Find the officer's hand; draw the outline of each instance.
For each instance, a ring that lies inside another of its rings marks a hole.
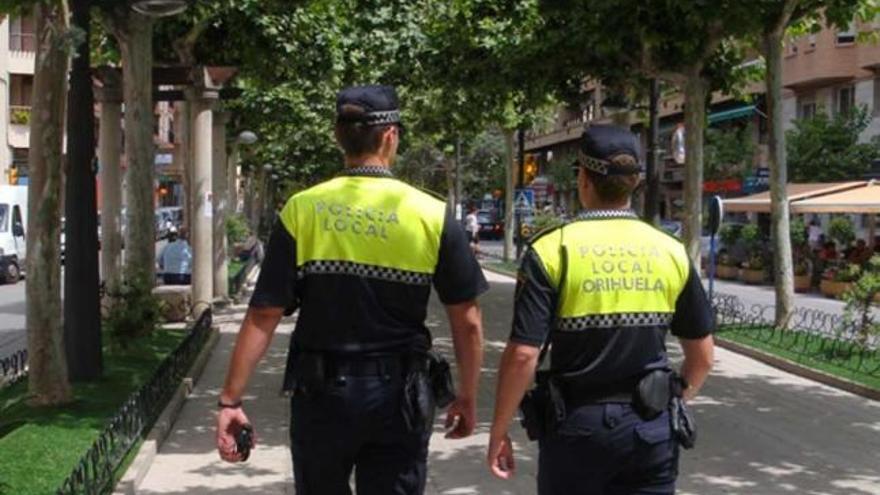
[[[475,402],[471,399],[459,397],[448,407],[445,427],[448,431],[444,437],[452,439],[460,439],[470,436],[475,428],[476,418]]]
[[[224,408],[220,409],[217,420],[216,438],[218,451],[221,459],[233,463],[242,461],[242,455],[237,452],[236,443],[236,436],[244,425],[250,424],[250,423],[242,408]],[[255,438],[251,447],[256,444]]]
[[[490,435],[490,440],[487,459],[490,470],[492,474],[501,479],[509,479],[513,476],[515,469],[515,465],[512,442],[507,434],[496,434],[494,433]]]

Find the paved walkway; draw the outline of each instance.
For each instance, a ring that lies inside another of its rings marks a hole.
[[[679,493],[687,495],[740,494],[761,495],[790,494],[866,495],[880,493],[880,404],[788,374],[719,348],[716,367],[703,395],[694,403],[700,430],[697,450],[683,453]],[[289,323],[283,327],[266,362],[261,364],[249,397],[248,410],[262,443],[245,465],[233,466],[219,462],[213,449],[213,406],[223,377],[241,308],[222,326],[223,336],[192,398],[187,402],[175,429],[142,486],[141,494],[276,494],[293,493],[287,449],[287,403],[278,397]],[[517,450],[518,472],[513,481],[505,482],[492,478],[483,466],[498,362],[509,330],[510,310],[514,286],[510,278],[489,273],[492,289],[482,300],[486,333],[486,358],[479,399],[479,424],[475,436],[461,441],[444,440],[439,420],[431,444],[428,495],[505,494],[535,494],[536,444],[527,442],[520,427],[512,428]],[[451,341],[442,308],[433,300],[428,320],[438,349],[451,354]]]

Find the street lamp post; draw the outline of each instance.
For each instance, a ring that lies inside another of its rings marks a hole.
[[[143,15],[154,18],[167,17],[177,15],[183,12],[188,8],[189,4],[188,0],[137,0],[132,3],[131,8],[135,11]]]

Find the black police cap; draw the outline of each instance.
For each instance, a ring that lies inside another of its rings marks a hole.
[[[641,172],[642,168],[639,163],[640,147],[637,137],[629,131],[619,127],[608,125],[588,125],[584,131],[579,152],[580,165],[593,172],[603,175],[627,175]],[[626,166],[615,163],[613,159],[622,155],[628,155],[634,159],[635,165],[631,166]]]
[[[354,123],[361,123],[367,125],[384,125],[401,123],[398,97],[395,89],[391,86],[379,85],[368,85],[364,86],[355,86],[344,89],[338,93],[336,105],[337,115],[337,122]],[[363,113],[354,115],[350,112],[343,112],[344,106],[353,106],[362,109]]]

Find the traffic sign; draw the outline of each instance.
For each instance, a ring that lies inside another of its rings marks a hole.
[[[530,213],[534,208],[535,203],[534,198],[534,191],[531,189],[526,188],[522,189],[517,189],[514,198],[514,207],[517,212],[524,213]]]

